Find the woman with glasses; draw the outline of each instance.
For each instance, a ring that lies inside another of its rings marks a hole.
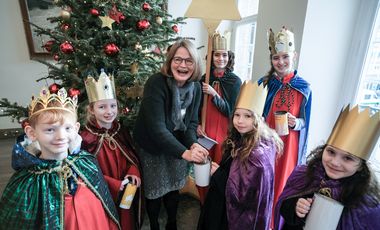
[[[228,51],[226,38],[217,33],[213,37],[213,46],[209,84],[205,83],[205,76],[201,79],[202,85],[202,92],[208,95],[207,99],[206,116],[204,131],[200,124],[197,130],[198,136],[207,136],[219,142],[211,148],[209,153],[212,160],[218,164],[221,162],[222,156],[222,144],[227,136],[229,120],[232,116],[236,100],[242,83],[239,77],[233,73],[234,68],[234,52]],[[207,188],[202,187],[198,187],[198,191],[200,196],[200,202],[203,203],[206,196]]]
[[[176,216],[179,197],[179,189],[185,186],[187,171],[187,163],[192,162],[204,162],[208,155],[208,151],[197,143],[196,131],[198,123],[198,110],[201,98],[201,88],[199,82],[201,75],[200,59],[194,45],[188,40],[179,40],[171,46],[166,60],[159,73],[152,75],[145,84],[143,98],[134,129],[134,137],[139,149],[139,155],[143,171],[143,183],[146,200],[146,207],[152,230],[159,229],[158,218],[162,199],[168,215],[166,229],[176,229]]]

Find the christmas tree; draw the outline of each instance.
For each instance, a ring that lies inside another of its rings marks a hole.
[[[50,53],[54,61],[50,62],[43,60],[37,60],[49,67],[49,75],[36,81],[46,80],[50,81],[49,90],[54,93],[61,87],[66,87],[70,96],[79,95],[79,105],[78,110],[80,117],[84,117],[87,100],[84,84],[84,80],[90,75],[97,78],[102,68],[107,74],[114,74],[118,101],[121,109],[121,118],[126,126],[131,126],[137,113],[139,101],[142,94],[143,85],[149,76],[159,70],[164,60],[167,47],[175,40],[179,28],[179,24],[183,23],[184,18],[173,18],[166,11],[167,0],[153,0],[148,1],[132,0],[54,0],[54,5],[61,8],[60,14],[47,20],[56,25],[53,29],[42,28],[38,25],[33,25],[38,35],[47,35],[50,39],[43,43],[43,48]],[[23,117],[27,117],[27,109],[4,98],[0,101],[3,112],[0,116],[9,116],[20,121]]]

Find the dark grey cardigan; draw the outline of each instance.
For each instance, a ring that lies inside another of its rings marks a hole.
[[[186,114],[184,118],[184,122],[187,128],[187,131],[173,131],[175,126],[170,117],[172,105],[172,94],[166,81],[167,77],[160,73],[158,73],[151,76],[146,83],[144,89],[144,93],[140,109],[133,132],[134,138],[140,147],[152,154],[170,154],[180,159],[185,150],[189,149],[192,144],[197,142],[196,130],[198,123],[198,109],[200,104],[201,94],[201,90],[199,82],[194,82],[194,93],[192,102],[186,110]]]

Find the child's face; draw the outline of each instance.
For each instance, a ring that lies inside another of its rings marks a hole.
[[[39,119],[34,128],[30,126],[25,128],[26,133],[32,141],[38,141],[41,149],[41,154],[40,158],[44,159],[61,160],[67,157],[69,145],[75,138],[78,134],[79,127],[79,123],[76,122],[76,118],[67,116],[61,121],[53,121],[55,122],[44,121],[44,119]]]
[[[346,152],[337,148],[327,145],[323,152],[322,159],[322,163],[328,177],[335,179],[339,179],[351,176],[357,172],[361,166],[361,159]]]
[[[93,106],[92,113],[95,117],[99,126],[108,129],[112,128],[112,124],[116,117],[118,112],[117,103],[116,99],[107,99],[105,100],[100,100],[95,102]]]
[[[279,77],[283,78],[284,77],[290,73],[293,69],[293,65],[295,61],[296,56],[294,52],[280,52],[278,53],[273,55],[271,61],[274,68]]]
[[[233,124],[234,126],[240,134],[244,134],[249,132],[254,129],[253,128],[254,119],[255,119],[252,112],[251,111],[246,109],[241,109],[239,108],[235,110],[233,117]]]
[[[223,50],[218,50],[213,52],[213,64],[216,68],[223,69],[227,66],[228,62],[228,52]]]

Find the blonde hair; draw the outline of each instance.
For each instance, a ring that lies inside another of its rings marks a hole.
[[[48,123],[62,122],[69,118],[72,118],[76,123],[77,119],[77,115],[74,108],[69,104],[68,104],[64,106],[66,107],[61,107],[64,109],[58,109],[60,108],[54,109],[44,110],[40,112],[37,112],[42,109],[43,109],[43,105],[37,105],[34,109],[34,114],[28,119],[30,126],[34,128],[36,124],[43,120],[44,121]],[[56,105],[62,105],[57,102],[55,101],[48,105],[52,107]],[[67,109],[69,110],[64,110]]]
[[[276,132],[267,125],[262,117],[258,115],[254,112],[249,110],[254,118],[253,125],[253,129],[249,132],[242,135],[237,131],[232,122],[231,123],[227,138],[223,145],[223,150],[225,154],[231,154],[232,158],[237,158],[245,165],[248,158],[252,151],[256,146],[262,139],[269,140],[273,140],[277,152],[277,156],[282,154],[283,147],[283,143],[281,139]]]
[[[171,64],[174,57],[177,51],[180,47],[184,47],[189,53],[194,62],[193,67],[194,65],[194,71],[192,75],[188,80],[190,82],[195,81],[199,81],[201,78],[201,61],[197,50],[193,43],[189,40],[185,39],[181,39],[172,44],[168,52],[166,60],[163,65],[161,69],[161,73],[167,76],[172,77],[173,75],[171,68]]]

